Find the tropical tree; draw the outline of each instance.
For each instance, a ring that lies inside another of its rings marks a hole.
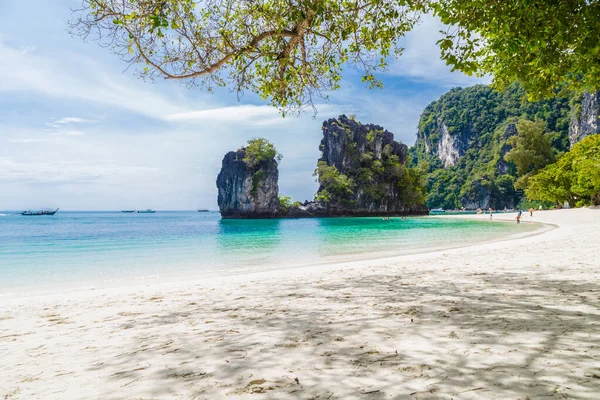
[[[249,140],[244,148],[245,154],[243,161],[252,168],[264,161],[271,160],[281,161],[282,156],[271,142],[264,138],[254,138]]]
[[[515,188],[520,189],[524,189],[527,185],[527,181],[530,176],[547,165],[553,163],[555,160],[554,150],[552,144],[552,135],[544,133],[545,123],[542,121],[536,121],[520,120],[517,124],[517,130],[518,134],[509,138],[508,142],[512,149],[505,156],[505,160],[514,163],[519,177],[515,183]]]
[[[374,75],[386,68],[388,57],[401,55],[400,39],[413,28],[423,13],[434,13],[449,27],[439,42],[442,57],[452,68],[470,75],[491,75],[498,89],[514,81],[522,83],[531,99],[553,96],[559,90],[600,90],[600,0],[225,0],[82,0],[82,7],[75,11],[70,26],[73,34],[86,38],[92,35],[130,64],[143,64],[140,73],[143,77],[182,80],[191,86],[198,86],[210,90],[223,85],[240,95],[247,91],[255,92],[283,111],[295,111],[313,103],[315,97],[339,88],[343,66],[349,65],[361,71],[363,80],[371,87],[380,87],[383,83]]]
[[[75,11],[70,32],[85,38],[92,34],[99,36],[100,43],[107,45],[127,63],[145,65],[140,72],[143,77],[185,80],[189,85],[212,89],[219,86],[226,86],[240,95],[249,90],[258,94],[275,106],[283,110],[297,110],[308,104],[312,105],[314,96],[338,88],[343,64],[348,64],[362,71],[364,81],[372,87],[382,86],[373,74],[386,68],[386,56],[402,52],[397,42],[419,19],[413,8],[420,0],[205,0],[84,0],[81,9]]]
[[[291,197],[290,196],[286,196],[280,193],[278,196],[280,204],[280,211],[285,212],[289,211],[289,210],[292,205]]]
[[[577,205],[600,204],[600,135],[593,135],[585,138],[574,146],[572,150],[566,153],[555,163],[548,166],[530,179],[529,184],[525,192],[527,197],[531,200],[549,201],[558,204],[568,201],[571,206]]]
[[[531,101],[555,95],[556,91],[600,89],[600,39],[598,35],[600,28],[600,0],[435,0],[429,3],[435,13],[449,27],[444,36],[438,43],[442,51],[442,58],[455,69],[470,75],[491,75],[496,88],[502,88],[518,80],[524,87]]]
[[[349,200],[353,194],[353,190],[356,185],[354,181],[346,175],[341,173],[335,166],[330,166],[324,161],[319,161],[313,175],[318,177],[318,181],[320,185],[319,190],[314,200],[321,201],[328,203],[331,202],[338,202],[343,203],[349,201]]]
[[[558,163],[549,165],[529,180],[525,193],[528,199],[533,200],[537,200],[551,202],[558,206],[566,202],[573,206],[575,202],[576,195],[572,190],[575,177],[571,168],[572,164],[564,161],[571,156],[566,155],[561,158]]]

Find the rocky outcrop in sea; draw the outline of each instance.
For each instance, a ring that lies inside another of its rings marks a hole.
[[[272,218],[280,216],[280,203],[278,197],[278,165],[275,159],[261,161],[257,165],[252,166],[244,160],[245,156],[245,147],[228,153],[223,158],[221,170],[217,178],[218,198],[218,205],[223,218]]]
[[[406,165],[408,146],[394,140],[394,135],[379,125],[361,123],[342,114],[339,118],[326,120],[322,125],[323,136],[320,146],[322,153],[317,169],[320,186],[316,196],[328,215],[359,216],[428,214],[419,188],[411,186],[409,176],[410,172]],[[349,187],[342,193],[331,181],[331,173],[342,182],[348,182]]]

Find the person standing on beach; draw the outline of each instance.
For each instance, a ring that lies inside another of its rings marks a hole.
[[[518,213],[516,218],[517,222],[517,224],[520,224],[521,216],[521,211],[518,212],[520,213]]]
[[[531,217],[533,216],[533,212],[534,210],[532,206],[529,210],[530,214],[530,218]]]
[[[493,216],[493,211],[491,207],[490,206],[489,211],[490,220],[492,220]]]

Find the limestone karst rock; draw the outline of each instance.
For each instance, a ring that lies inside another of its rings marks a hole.
[[[420,215],[429,214],[424,204],[424,189],[416,170],[409,169],[406,165],[408,147],[394,140],[393,134],[379,126],[370,124],[362,124],[345,116],[341,116],[337,119],[329,119],[323,123],[323,137],[320,144],[321,155],[317,168],[320,186],[314,201],[307,201],[289,206],[282,206],[279,197],[277,156],[272,158],[262,157],[260,162],[254,163],[246,162],[249,147],[225,154],[222,164],[222,168],[217,178],[218,204],[223,218],[273,218],[286,217],[291,218],[314,217]],[[333,189],[327,175],[332,173],[340,181],[348,184],[343,193]]]
[[[571,147],[580,141],[586,136],[600,133],[600,91],[594,92],[585,92],[579,101],[574,102],[571,112],[571,118],[569,126],[569,139]]]
[[[280,205],[278,197],[278,165],[275,159],[261,161],[255,166],[251,166],[245,160],[245,147],[234,152],[232,151],[226,154],[222,162],[222,168],[217,178],[218,198],[218,205],[223,218],[267,218],[278,217],[280,210]]]
[[[424,214],[428,212],[424,205],[423,192],[408,183],[410,171],[406,166],[408,147],[394,140],[394,135],[380,126],[372,124],[363,124],[343,115],[338,118],[325,121],[322,126],[323,136],[320,146],[322,153],[318,168],[320,185],[316,198],[321,200],[330,215],[391,215]],[[343,180],[349,182],[350,188],[341,194],[329,189],[325,174],[333,172]]]

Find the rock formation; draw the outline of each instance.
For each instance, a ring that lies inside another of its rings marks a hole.
[[[504,158],[507,153],[512,149],[511,145],[506,142],[512,136],[518,135],[517,127],[515,123],[509,123],[504,132],[504,136],[500,138],[503,144],[500,148],[500,156],[497,163],[496,169],[499,174],[504,175],[509,172],[509,164]]]
[[[464,144],[465,140],[459,136],[454,136],[449,133],[448,128],[444,122],[440,119],[438,123],[439,131],[441,138],[438,144],[438,149],[437,153],[442,162],[445,167],[455,165],[459,158],[464,155],[467,148]]]
[[[596,134],[600,133],[600,91],[590,93],[586,91],[583,95],[580,101],[575,101],[571,112],[571,118],[569,128],[569,139],[571,147],[580,141],[585,137],[592,134]]]
[[[372,153],[376,159],[381,160],[383,155],[383,151],[386,146],[390,146],[389,151],[385,156],[396,155],[399,159],[399,163],[405,164],[408,146],[395,141],[392,133],[377,125],[371,124],[362,124],[341,114],[338,119],[333,118],[323,122],[322,128],[323,137],[320,143],[320,148],[322,155],[319,161],[325,161],[327,165],[334,166],[343,174],[360,167],[361,156],[367,153]]]
[[[255,167],[244,161],[246,155],[244,147],[235,152],[228,152],[222,160],[222,168],[217,178],[218,198],[218,205],[223,218],[270,218],[279,216],[280,210],[280,203],[278,197],[278,165],[275,159],[261,161]]]
[[[425,215],[429,212],[424,203],[424,188],[416,170],[405,167],[408,147],[395,141],[392,133],[376,125],[364,125],[344,116],[323,122],[323,136],[320,146],[322,153],[317,169],[320,186],[314,201],[295,204],[289,207],[281,205],[278,195],[278,166],[276,158],[262,157],[259,163],[248,162],[246,153],[251,154],[248,147],[226,154],[222,163],[222,168],[217,178],[218,204],[223,218],[274,218],[285,217],[292,218],[313,217],[358,216]]]
[[[477,180],[471,184],[471,190],[468,192],[463,194],[461,198],[461,203],[464,208],[468,210],[475,210],[479,208],[485,210],[489,208],[491,204],[492,199],[491,192],[490,188],[485,186],[481,180]],[[499,207],[492,207],[495,208],[501,208]]]
[[[427,132],[420,132],[419,137],[425,147],[426,153],[435,155],[441,160],[442,164],[445,168],[455,165],[458,161],[460,157],[464,156],[469,147],[471,140],[472,131],[468,130],[451,134],[448,127],[441,116],[437,116],[433,125],[433,131]]]
[[[471,144],[478,136],[482,128],[481,124],[473,123],[472,119],[457,119],[457,113],[462,113],[469,107],[466,103],[464,89],[455,88],[441,97],[440,99],[429,104],[422,113],[417,134],[417,144],[421,151],[428,155],[432,155],[438,158],[444,168],[455,166],[459,159],[465,155]],[[470,115],[471,110],[467,110],[466,116]]]
[[[422,191],[410,178],[411,171],[405,166],[408,147],[394,140],[393,134],[380,126],[371,124],[362,124],[343,115],[336,119],[329,119],[322,124],[323,136],[320,146],[322,153],[317,170],[320,186],[316,196],[317,201],[321,203],[320,207],[306,205],[311,212],[323,212],[329,215],[389,215],[426,214]]]

